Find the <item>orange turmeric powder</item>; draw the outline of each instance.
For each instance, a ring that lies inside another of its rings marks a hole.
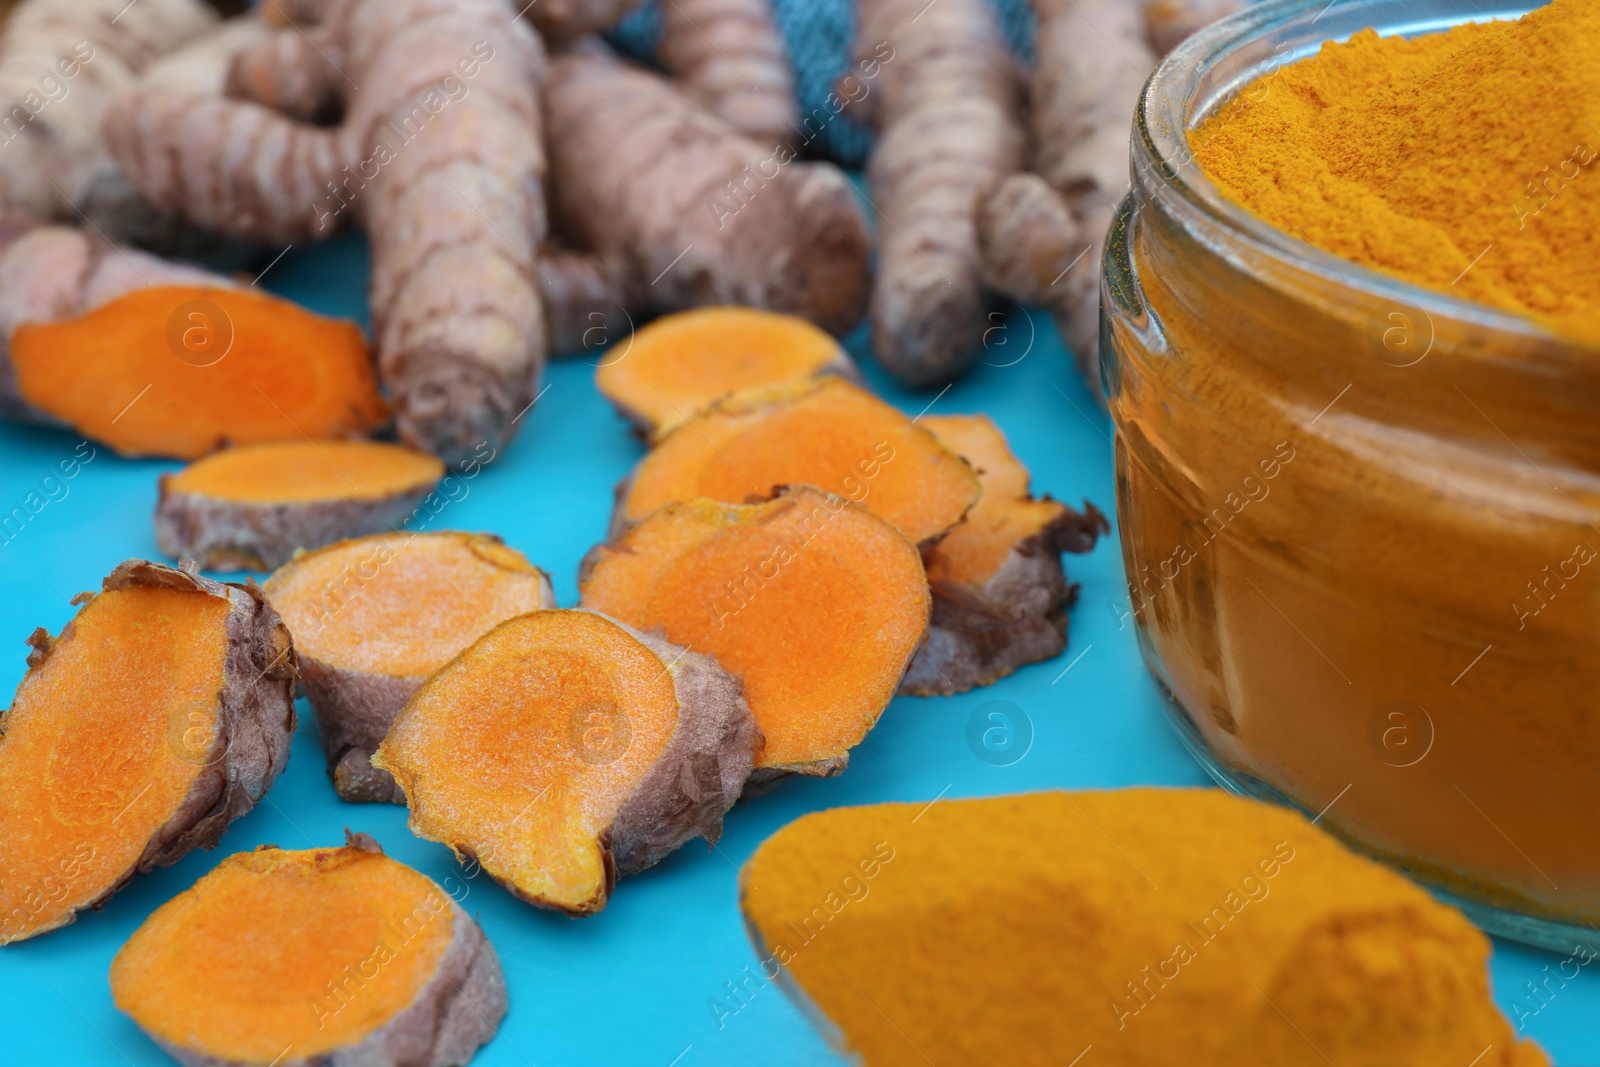
[[[1600,259],[1591,252],[1600,221],[1600,134],[1593,103],[1600,95],[1600,6],[1587,0],[1557,0],[1515,21],[1470,24],[1410,40],[1365,31],[1255,82],[1190,135],[1197,161],[1226,198],[1323,251],[1424,287],[1532,318],[1563,337],[1592,342],[1600,338]]]
[[[807,814],[763,843],[741,872],[741,904],[765,974],[781,969],[849,1050],[874,1067],[1082,1064],[1086,1067],[1221,1067],[1247,1063],[1291,1067],[1543,1067],[1543,1051],[1517,1037],[1491,1000],[1487,966],[1490,942],[1463,917],[1402,877],[1350,852],[1299,814],[1214,790],[1140,788],[1106,792],[1060,792],[846,808]]]

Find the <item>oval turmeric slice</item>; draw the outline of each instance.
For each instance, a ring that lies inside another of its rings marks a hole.
[[[693,417],[720,398],[734,392],[800,382],[831,374],[857,381],[859,374],[846,352],[831,335],[804,318],[749,307],[710,307],[667,315],[642,328],[607,357],[596,372],[596,386],[646,437],[656,438]]]
[[[1076,598],[1076,587],[1068,584],[1061,558],[1062,552],[1086,553],[1109,527],[1104,516],[1090,503],[1082,513],[1052,499],[1032,496],[1029,472],[1012,452],[1003,432],[986,416],[926,416],[920,423],[977,471],[984,493],[965,518],[924,555],[934,600],[930,633],[901,686],[902,694],[946,695],[993,683],[1025,664],[1053,658],[1067,646],[1068,610]]]
[[[831,379],[730,396],[666,437],[640,462],[620,492],[612,529],[615,536],[666,503],[702,497],[734,504],[768,496],[779,486],[804,483],[845,497],[886,519],[917,545],[941,536],[959,521],[983,492],[978,479],[967,463],[897,409],[841,379]]]
[[[617,877],[643,870],[697,834],[714,844],[720,837],[723,813],[738,799],[761,739],[737,681],[712,660],[590,611],[539,611],[500,624],[432,678],[400,713],[373,762],[393,775],[406,794],[413,833],[448,844],[460,857],[472,858],[517,896],[537,905],[579,916],[604,908]]]
[[[894,527],[862,507],[809,486],[795,486],[765,504],[730,505],[704,499],[662,507],[615,544],[595,549],[581,585],[582,604],[648,631],[660,626],[669,640],[712,657],[744,681],[746,695],[767,742],[754,775],[756,785],[789,772],[823,777],[843,771],[850,749],[864,738],[886,707],[927,629],[931,600],[918,549]]]
[[[318,719],[330,774],[341,797],[355,802],[404,802],[390,776],[370,766],[370,758],[398,712],[428,677],[500,622],[526,612],[556,606],[548,575],[492,535],[441,532],[419,534],[391,533],[350,540],[299,556],[270,576],[263,589],[296,638],[304,688]]]
[[[20,400],[49,419],[67,424],[125,455],[195,459],[227,444],[367,435],[388,418],[362,331],[353,323],[319,316],[291,302],[250,289],[160,286],[136,290],[70,320],[19,326],[10,339],[10,360]]]
[[[191,888],[159,908],[132,936],[112,961],[111,984],[115,1004],[180,1063],[231,1067],[301,1067],[312,1064],[360,1064],[369,1067],[463,1064],[493,1035],[508,1006],[501,966],[493,947],[471,917],[437,885],[417,871],[384,855],[372,839],[357,833],[344,848],[286,851],[270,846],[230,856]]]
[[[72,923],[77,912],[97,906],[137,874],[170,864],[196,847],[213,848],[230,822],[246,814],[266,792],[286,764],[295,719],[292,700],[294,668],[289,634],[259,592],[135,559],[119,566],[56,640],[36,630],[27,673],[0,724],[0,944],[20,940]]]
[[[445,472],[438,458],[400,445],[372,441],[298,440],[226,449],[203,458],[175,474],[162,476],[155,521],[158,545],[169,556],[195,558],[206,570],[273,569],[287,562],[296,550],[320,548],[336,541],[406,526]]]

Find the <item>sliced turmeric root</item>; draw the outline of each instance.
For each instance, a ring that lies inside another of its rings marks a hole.
[[[967,463],[897,409],[839,378],[744,393],[727,398],[663,439],[639,464],[620,489],[611,532],[614,538],[666,503],[701,497],[731,503],[766,497],[778,486],[805,483],[861,504],[891,523],[916,545],[937,538],[956,524],[983,492],[978,479]]]
[[[444,475],[444,465],[435,457],[398,445],[370,441],[300,440],[220,450],[173,475],[163,475],[155,520],[158,545],[170,556],[195,558],[206,570],[271,569],[286,563],[298,549],[315,549],[340,540],[402,527]]]
[[[372,838],[357,833],[343,847],[288,852],[269,845],[229,857],[188,890],[162,906],[135,932],[112,961],[111,984],[115,1004],[180,1063],[213,1067],[309,1067],[314,1064],[359,1064],[365,1067],[442,1067],[467,1063],[477,1048],[491,1038],[508,1007],[500,960],[480,928],[440,887],[419,872],[384,855]]]
[[[756,785],[788,773],[830,777],[846,768],[849,750],[863,739],[887,705],[927,629],[930,597],[918,549],[892,526],[865,509],[810,486],[794,486],[766,504],[730,505],[703,499],[663,507],[613,545],[601,546],[590,555],[581,584],[582,604],[645,630],[661,627],[669,640],[712,657],[743,680],[747,699],[767,742],[752,777]]]
[[[999,428],[985,415],[968,416],[927,416],[920,422],[948,448],[962,456],[978,471],[984,494],[963,520],[926,553],[925,563],[934,598],[930,632],[900,687],[903,694],[946,695],[989,684],[1026,664],[1056,657],[1066,646],[1069,609],[1077,591],[1067,583],[1060,554],[1091,551],[1099,534],[1110,531],[1105,517],[1090,504],[1082,514],[1050,498],[1033,498],[1028,471],[1016,458]]]
[[[713,660],[588,611],[539,611],[500,624],[427,682],[401,712],[372,762],[393,775],[408,799],[412,832],[449,845],[458,857],[475,859],[514,894],[531,903],[577,916],[603,909],[618,878],[645,869],[697,834],[713,844],[720,838],[723,814],[737,800],[762,741],[738,682]]]
[[[830,334],[803,318],[759,309],[732,306],[704,308],[667,315],[640,329],[597,369],[596,386],[647,438],[655,438],[684,423],[725,395],[746,390],[802,382],[824,375],[838,375],[856,382],[860,376],[848,355]]]
[[[153,563],[132,559],[118,567],[55,640],[39,629],[30,639],[29,667],[10,710],[0,720],[0,943],[22,940],[73,922],[77,912],[97,906],[138,874],[172,863],[195,848],[214,848],[229,823],[250,811],[285,766],[295,721],[292,698],[295,673],[289,633],[258,591]]]
[[[346,541],[299,556],[273,574],[263,589],[296,638],[304,689],[317,716],[330,773],[340,797],[353,802],[404,802],[390,775],[371,767],[370,760],[395,716],[428,677],[495,625],[518,614],[556,606],[548,576],[494,536],[442,532],[425,534],[389,533]]]
[[[20,326],[11,337],[9,359],[18,401],[47,421],[64,423],[126,455],[195,459],[223,445],[312,438],[364,436],[388,417],[363,335],[355,324],[322,317],[281,299],[249,289],[162,286],[136,290],[70,320]]]
[[[1490,941],[1461,915],[1395,871],[1352,853],[1296,812],[1212,789],[1140,789],[1036,794],[844,808],[805,815],[763,842],[741,872],[741,904],[766,975],[783,968],[785,984],[860,1061],[879,1067],[1060,1067],[1080,1055],[1083,1064],[1233,1067],[1239,1064],[1440,1067],[1544,1067],[1549,1061],[1533,1043],[1520,1040],[1493,1001],[1488,969]]]

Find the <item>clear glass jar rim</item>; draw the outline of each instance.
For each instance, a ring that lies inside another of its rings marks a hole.
[[[1441,9],[1435,19],[1418,19],[1414,0],[1264,0],[1195,33],[1165,58],[1145,86],[1134,121],[1133,166],[1136,174],[1145,167],[1160,174],[1161,203],[1186,223],[1205,225],[1219,236],[1242,243],[1257,254],[1273,259],[1330,287],[1419,309],[1436,319],[1452,320],[1490,331],[1549,343],[1555,336],[1531,319],[1419,286],[1335,256],[1281,230],[1223,196],[1194,159],[1188,143],[1189,116],[1199,84],[1219,61],[1278,27],[1309,17],[1312,23],[1337,2],[1342,23],[1359,11],[1361,26],[1374,26],[1380,34],[1408,29],[1444,29],[1456,23],[1514,16],[1543,5],[1543,0],[1486,11],[1473,0],[1437,0],[1429,6]],[[1275,66],[1262,64],[1210,101],[1206,114]]]

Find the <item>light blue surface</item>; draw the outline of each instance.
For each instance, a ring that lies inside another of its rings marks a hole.
[[[658,867],[621,884],[608,909],[596,919],[573,921],[520,904],[483,876],[464,882],[446,848],[411,837],[401,808],[344,805],[332,793],[307,707],[288,769],[262,806],[231,828],[220,847],[136,880],[104,909],[63,930],[0,951],[0,1064],[166,1064],[168,1059],[111,1005],[106,973],[114,952],[153,909],[194,882],[224,856],[267,841],[291,848],[339,845],[345,827],[373,834],[391,854],[446,884],[481,922],[505,964],[512,1008],[500,1036],[473,1061],[482,1067],[612,1064],[657,1067],[758,1063],[786,1067],[839,1064],[774,985],[759,986],[741,1007],[724,986],[757,971],[736,907],[736,869],[771,832],[807,810],[882,800],[915,801],[1056,787],[1089,788],[1144,783],[1194,785],[1206,780],[1173,736],[1115,604],[1126,604],[1115,534],[1086,557],[1068,557],[1070,577],[1083,586],[1066,655],[955,699],[897,699],[838,780],[793,782],[731,813],[718,850],[692,843]],[[546,392],[514,446],[439,516],[439,526],[496,532],[554,575],[561,604],[574,603],[577,561],[605,531],[613,486],[640,455],[640,447],[592,387],[592,367],[580,361],[552,366]],[[159,558],[151,523],[158,473],[174,464],[123,461],[104,450],[0,552],[0,649],[0,693],[9,694],[24,673],[22,640],[38,625],[57,631],[74,613],[67,601],[131,555]],[[1086,497],[1109,512],[1114,502],[1108,426],[1042,316],[1016,316],[991,331],[988,362],[932,403],[933,412],[990,412],[1035,475],[1035,489],[1074,503]],[[272,270],[264,284],[325,312],[365,317],[363,246],[352,238],[310,255],[292,253]],[[1556,991],[1525,1027],[1565,1067],[1600,1063],[1600,977],[1591,966]],[[0,424],[0,513],[20,502],[80,441],[68,434]],[[994,699],[1015,703],[1033,723],[1033,747],[1012,766],[992,767],[968,748],[968,724],[976,709]],[[1497,943],[1494,986],[1508,1014],[1540,1007],[1523,985],[1561,957]],[[895,389],[869,364],[873,387],[913,414],[934,398]]]

